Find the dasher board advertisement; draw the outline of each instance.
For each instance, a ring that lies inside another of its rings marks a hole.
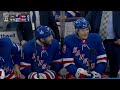
[[[5,38],[6,37],[10,38],[13,42],[15,42],[20,45],[20,40],[19,42],[18,36],[16,31],[0,31],[0,38]]]

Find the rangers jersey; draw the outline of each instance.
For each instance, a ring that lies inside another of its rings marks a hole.
[[[89,37],[85,40],[80,39],[76,34],[73,34],[68,36],[64,39],[63,46],[62,55],[63,53],[63,58],[64,68],[65,66],[67,70],[74,75],[75,75],[76,72],[78,68],[84,68],[86,70],[95,71],[101,74],[103,74],[105,71],[106,66],[107,62],[107,58],[105,50],[100,37],[98,34],[91,33],[87,36]]]
[[[59,70],[62,66],[63,65],[59,63],[63,60],[61,60],[61,55],[59,47],[59,44],[57,40],[53,39],[52,43],[51,45],[47,45],[44,47],[43,47],[36,43],[36,49],[35,46],[35,40],[33,39],[31,40],[27,43],[27,44],[23,46],[23,62],[22,60],[20,67],[21,65],[21,71],[24,76],[25,74],[26,79],[30,73],[33,72],[43,73],[45,71],[51,69],[57,72],[59,71]],[[35,50],[37,50],[37,55],[35,55]]]
[[[18,45],[10,40],[9,38],[1,38],[0,41],[0,68],[1,68],[5,71],[5,75],[6,77],[4,78],[8,79],[12,79],[16,77],[15,76],[13,70],[14,64],[18,64],[19,65],[21,60],[20,53],[20,49]]]

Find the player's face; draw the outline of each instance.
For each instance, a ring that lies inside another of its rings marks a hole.
[[[51,44],[53,39],[53,36],[51,34],[49,37],[45,38],[46,45],[47,44]]]
[[[86,29],[80,29],[78,32],[79,37],[82,39],[87,39],[89,32],[89,28],[84,28]]]

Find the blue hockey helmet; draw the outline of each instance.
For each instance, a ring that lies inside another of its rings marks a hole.
[[[74,25],[75,29],[79,29],[77,30],[81,29],[90,28],[90,24],[89,23],[85,18],[81,17],[80,19],[76,20]]]
[[[51,34],[52,36],[52,29],[47,26],[41,25],[37,27],[35,33],[37,39],[44,38],[46,38],[50,36]]]

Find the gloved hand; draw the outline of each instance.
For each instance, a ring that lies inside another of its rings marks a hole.
[[[90,77],[92,75],[88,73],[88,71],[82,68],[78,68],[75,74],[75,76],[77,79],[81,78]]]
[[[0,79],[4,79],[5,78],[5,74],[4,70],[0,68]]]
[[[33,72],[29,74],[28,79],[45,79],[47,78],[43,75],[45,74],[39,73],[37,75],[37,72]]]
[[[94,71],[92,71],[91,74],[92,74],[92,78],[101,78],[101,75],[98,73]]]
[[[51,70],[47,70],[42,73],[33,72],[28,75],[28,79],[55,79],[55,72]]]

